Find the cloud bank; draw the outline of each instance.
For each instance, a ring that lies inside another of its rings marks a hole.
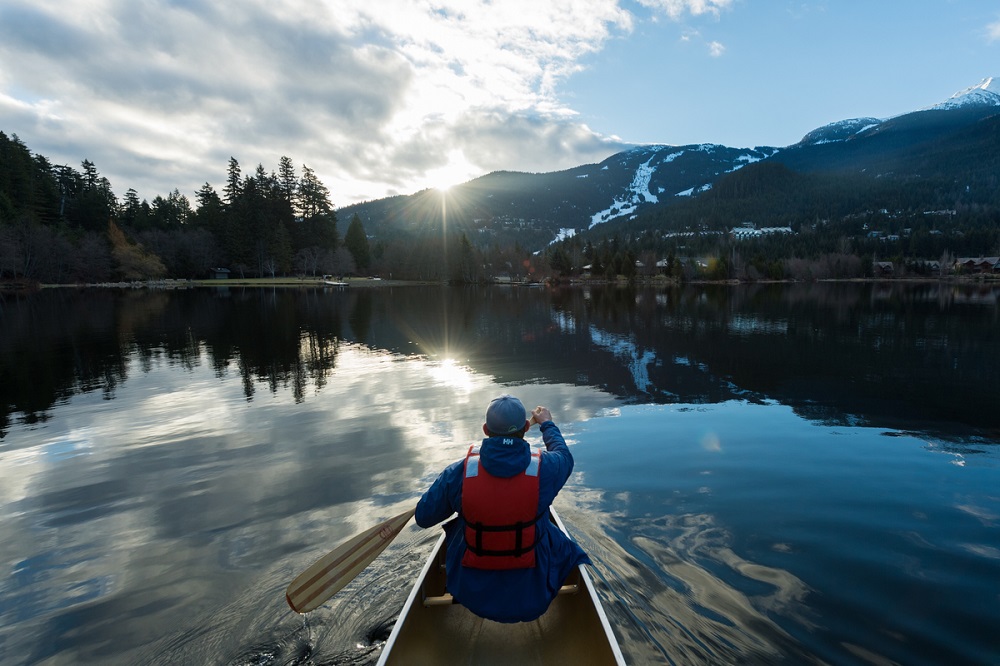
[[[547,171],[602,159],[624,147],[619,139],[594,132],[556,95],[557,86],[581,68],[581,59],[600,51],[609,39],[630,33],[635,18],[615,0],[559,0],[541,3],[530,0],[378,0],[290,0],[217,3],[206,0],[76,0],[7,0],[0,11],[0,130],[19,135],[32,150],[75,167],[86,157],[109,179],[119,197],[131,186],[147,199],[177,188],[189,195],[206,181],[220,188],[229,156],[236,157],[246,173],[259,164],[274,170],[282,154],[311,167],[332,190],[336,206],[465,179],[499,169]],[[675,19],[684,14],[719,13],[731,0],[640,0],[642,4]]]
[[[444,181],[460,181],[499,169],[546,171],[602,159],[624,147],[619,139],[592,132],[556,94],[558,84],[581,69],[581,60],[632,29],[635,18],[615,0],[531,1],[294,0],[218,3],[205,0],[76,0],[5,0],[0,15],[0,130],[17,135],[34,151],[77,168],[84,157],[94,162],[120,196],[131,186],[146,199],[178,188],[189,196],[206,181],[220,188],[229,156],[236,157],[246,173],[260,164],[271,171],[283,154],[315,170],[332,191],[335,205],[415,190]],[[669,16],[716,11],[728,1],[649,2]]]

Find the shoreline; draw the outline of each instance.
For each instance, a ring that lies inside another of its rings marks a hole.
[[[346,289],[412,286],[426,286],[444,283],[429,281],[396,280],[377,278],[345,278],[332,282],[317,278],[228,278],[226,279],[196,279],[192,280],[174,279],[67,284],[39,284],[32,287],[21,287],[22,291],[45,289],[70,288],[169,289],[179,289],[208,287],[212,288],[225,287],[313,288]]]
[[[347,277],[334,282],[316,278],[241,278],[185,280],[173,279],[142,281],[126,281],[79,284],[45,284],[20,282],[12,285],[0,284],[0,292],[23,293],[45,289],[67,288],[170,289],[236,287],[259,288],[322,288],[338,290],[420,286],[448,286],[448,282],[425,280],[408,280]],[[973,275],[844,278],[822,278],[810,280],[699,280],[681,281],[660,279],[641,279],[630,282],[625,280],[559,279],[540,282],[474,283],[480,286],[525,287],[600,286],[675,288],[690,285],[724,285],[728,286],[784,284],[859,283],[885,284],[902,283],[911,284],[926,283],[974,285],[1000,285],[1000,275],[977,274]]]

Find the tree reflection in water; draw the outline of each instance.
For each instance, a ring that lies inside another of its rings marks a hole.
[[[894,427],[904,424],[995,433],[998,423],[992,397],[1000,393],[998,287],[930,283],[881,285],[831,284],[693,287],[661,290],[622,288],[396,288],[336,291],[316,289],[199,289],[172,291],[54,290],[5,298],[0,325],[0,437],[9,429],[12,419],[27,424],[45,420],[53,406],[75,394],[100,391],[108,401],[133,370],[127,360],[134,353],[143,372],[158,361],[190,368],[207,362],[219,376],[238,371],[249,401],[261,386],[272,393],[289,386],[298,402],[322,391],[334,372],[340,345],[352,342],[395,353],[454,359],[505,384],[537,380],[596,386],[630,403],[719,402],[735,398],[779,400],[822,422],[857,421]]]

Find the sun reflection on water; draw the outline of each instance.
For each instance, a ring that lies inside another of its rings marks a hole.
[[[448,358],[438,363],[431,363],[428,368],[428,375],[436,382],[445,387],[463,392],[467,394],[473,391],[478,384],[483,384],[482,378],[477,376],[468,368],[459,364],[456,360]]]

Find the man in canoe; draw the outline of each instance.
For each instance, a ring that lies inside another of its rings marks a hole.
[[[522,402],[511,395],[501,395],[490,402],[483,427],[486,438],[478,445],[471,446],[466,457],[448,466],[417,503],[415,518],[418,525],[427,529],[457,513],[457,517],[443,525],[447,536],[446,574],[448,591],[460,603],[480,617],[507,623],[534,620],[545,612],[568,574],[580,563],[591,563],[585,552],[548,519],[548,509],[573,470],[573,458],[547,407],[538,406],[532,411],[530,421]],[[539,424],[546,450],[533,449],[523,437],[534,422]]]

